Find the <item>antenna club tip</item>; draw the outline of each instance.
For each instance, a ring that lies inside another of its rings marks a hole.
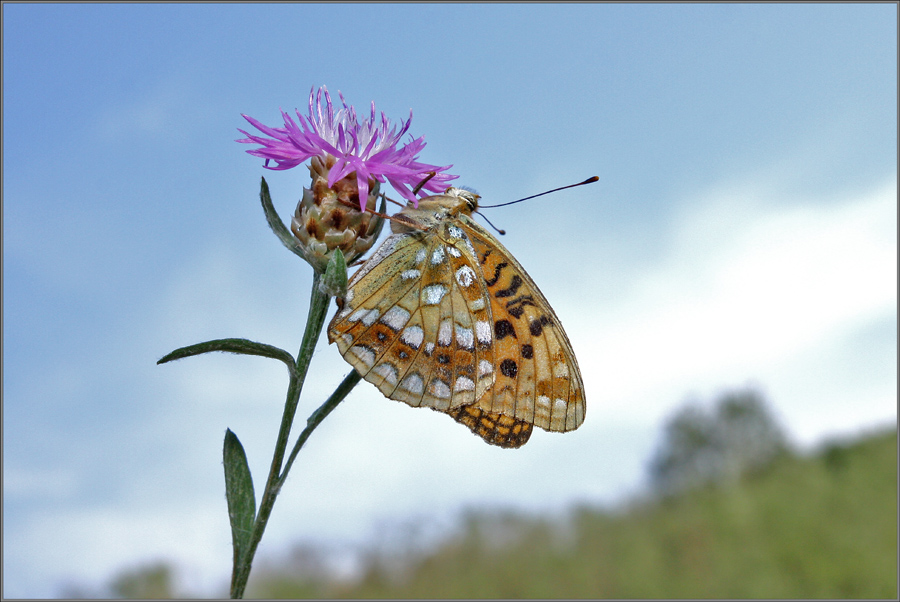
[[[599,176],[592,176],[584,181],[582,184],[586,184],[595,182],[599,181]]]

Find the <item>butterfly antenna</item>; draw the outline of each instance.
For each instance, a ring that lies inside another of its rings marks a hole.
[[[501,235],[505,235],[506,231],[502,229],[497,228],[484,214],[479,211],[476,211],[491,227]]]
[[[594,176],[581,182],[557,188],[510,202],[494,205],[480,205],[480,208],[493,208],[506,206],[541,196],[547,194],[558,191],[595,182],[599,180],[599,176]]]
[[[436,176],[436,171],[431,171],[425,178],[416,185],[412,191],[412,194],[415,196],[429,180]]]
[[[382,193],[377,196],[382,197],[381,211],[376,210],[373,208],[366,207],[365,212],[370,213],[378,217],[389,220],[393,220],[393,217],[384,213],[385,205],[385,199],[399,205],[400,203],[391,199]],[[337,199],[337,202],[358,212],[360,209],[359,205],[347,200]]]
[[[388,200],[398,205],[405,206],[400,203],[390,198],[383,194],[378,195],[382,198],[382,211],[378,211],[373,208],[366,207],[365,212],[370,213],[378,217],[394,222],[398,222],[396,217],[384,213],[385,206],[384,199]],[[338,202],[343,205],[352,209],[359,210],[359,206],[349,201],[338,199]],[[405,222],[399,222],[407,226],[410,226],[425,230],[426,228]]]

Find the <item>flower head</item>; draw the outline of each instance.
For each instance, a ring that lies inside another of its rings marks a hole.
[[[291,222],[291,230],[298,241],[304,257],[318,272],[324,273],[335,248],[340,248],[347,263],[351,263],[364,255],[373,245],[381,232],[384,220],[381,216],[354,208],[358,191],[356,177],[348,176],[328,186],[328,175],[337,160],[333,157],[314,156],[310,162],[311,186],[304,190]],[[374,205],[378,196],[380,183],[375,182],[368,194]],[[384,199],[380,210],[384,212]]]
[[[384,113],[377,120],[373,101],[369,119],[359,122],[354,108],[346,103],[340,94],[343,108],[336,110],[325,86],[316,91],[311,89],[309,100],[309,114],[305,117],[296,110],[297,122],[287,112],[281,111],[285,127],[272,128],[247,115],[242,116],[265,136],[256,136],[239,129],[247,138],[236,141],[242,143],[260,144],[260,148],[248,150],[249,154],[266,159],[265,167],[275,170],[282,170],[294,167],[313,157],[320,156],[324,161],[329,155],[335,160],[328,173],[328,187],[355,171],[359,192],[360,210],[365,211],[371,179],[378,182],[389,182],[403,197],[417,206],[417,199],[411,190],[434,171],[434,175],[421,189],[441,193],[446,187],[448,181],[459,177],[445,173],[451,166],[440,167],[418,162],[418,155],[425,146],[424,136],[399,146],[400,140],[410,127],[412,114],[399,130],[391,125]],[[277,166],[269,167],[269,161],[274,161]]]

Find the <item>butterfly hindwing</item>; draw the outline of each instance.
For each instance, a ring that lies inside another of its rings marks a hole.
[[[398,336],[418,308],[418,277],[409,277],[408,271],[412,269],[420,247],[411,235],[395,234],[385,241],[372,258],[357,271],[348,283],[348,292],[340,309],[329,326],[329,340],[336,343],[341,353],[348,362],[386,395],[390,397],[410,362],[414,349],[406,349]]]
[[[464,406],[448,412],[456,421],[465,425],[477,435],[481,437],[488,443],[507,448],[517,448],[525,444],[530,437],[532,430],[532,424],[526,421],[518,420],[502,414],[486,412],[476,404]]]
[[[439,231],[410,234],[394,234],[348,283],[348,296],[329,327],[329,339],[337,344],[344,358],[388,397],[415,406],[425,406],[442,411],[472,403],[491,386],[493,378],[489,332],[489,311],[481,282],[475,276],[474,256],[462,240],[442,238]]]

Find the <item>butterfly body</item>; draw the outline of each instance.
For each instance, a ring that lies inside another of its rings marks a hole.
[[[479,196],[463,189],[449,188],[444,194],[420,199],[418,208],[407,207],[392,217],[392,234],[351,278],[342,305],[329,326],[329,341],[336,343],[343,357],[389,398],[447,413],[493,445],[517,448],[527,442],[533,425],[552,432],[576,429],[584,419],[583,383],[571,345],[550,305],[526,272],[498,240],[471,218]]]

